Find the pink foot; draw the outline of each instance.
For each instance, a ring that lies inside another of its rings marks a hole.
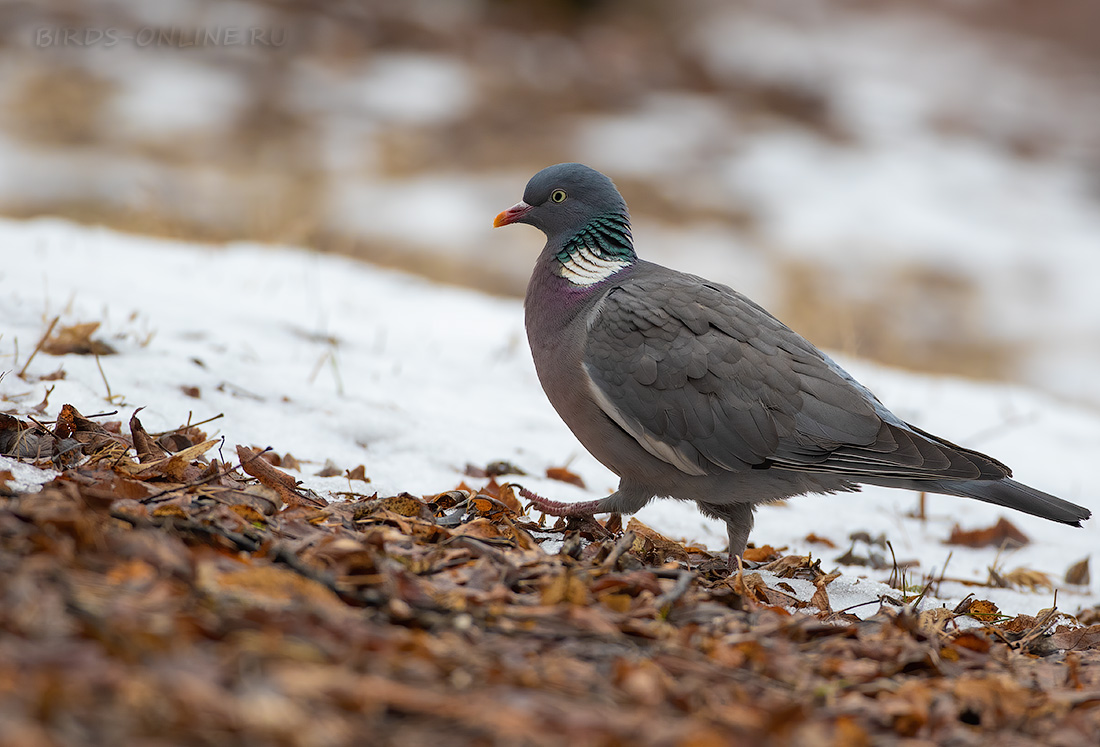
[[[565,503],[544,498],[520,486],[519,492],[522,497],[529,502],[530,506],[548,515],[563,517],[578,517],[582,516],[590,517],[599,510],[600,500],[572,503]]]

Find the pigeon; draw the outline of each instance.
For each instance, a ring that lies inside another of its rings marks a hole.
[[[524,306],[526,330],[538,378],[551,404],[584,447],[621,479],[617,491],[600,500],[566,504],[523,491],[533,507],[549,515],[566,516],[636,512],[657,497],[694,501],[703,514],[726,522],[731,568],[746,549],[756,506],[804,494],[829,494],[857,491],[865,484],[971,498],[1077,527],[1092,515],[1087,509],[1012,480],[1010,468],[987,455],[954,444],[903,421],[828,356],[761,307],[730,287],[637,258],[626,203],[609,177],[583,164],[562,162],[533,175],[520,202],[495,216],[494,228],[521,222],[542,230],[547,239],[527,287]]]

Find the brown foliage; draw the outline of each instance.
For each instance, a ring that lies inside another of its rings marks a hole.
[[[972,547],[1003,546],[1011,548],[1025,545],[1030,542],[1029,538],[1010,522],[1002,517],[993,526],[975,530],[964,530],[956,525],[945,543]]]
[[[79,460],[37,494],[0,495],[0,738],[14,743],[357,744],[862,744],[991,742],[1088,744],[1100,728],[1100,627],[1057,627],[1055,610],[1000,623],[996,607],[984,601],[920,613],[886,605],[866,621],[832,608],[827,588],[840,574],[823,570],[816,559],[759,547],[765,570],[783,578],[770,587],[762,572],[743,567],[728,576],[723,559],[659,534],[632,518],[621,537],[592,522],[546,528],[526,516],[509,483],[488,482],[421,497],[405,493],[329,504],[309,493],[258,450],[239,446],[237,468],[204,457],[215,443],[194,427],[154,437],[132,417],[127,434],[66,407],[50,430],[12,418],[0,422],[0,436],[76,443]],[[814,583],[812,601],[797,599],[793,578]],[[980,622],[960,630],[962,614]]]

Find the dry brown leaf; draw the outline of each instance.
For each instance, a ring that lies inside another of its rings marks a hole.
[[[996,604],[986,600],[977,599],[969,597],[961,602],[953,611],[958,615],[966,615],[983,622],[993,622],[1002,616]]]
[[[220,443],[220,439],[212,439],[202,443],[184,449],[165,458],[159,458],[142,464],[133,474],[143,479],[147,479],[154,475],[166,477],[177,482],[187,482],[197,479],[206,465],[194,464],[196,460],[212,448]]]
[[[819,568],[819,561],[812,560],[811,556],[787,555],[778,558],[764,565],[761,569],[774,573],[781,578],[804,578],[815,579],[821,572]],[[781,548],[775,552],[780,552],[787,548]]]
[[[521,515],[524,513],[522,504],[516,496],[516,492],[512,484],[508,483],[504,483],[499,486],[497,498],[502,503],[515,515]]]
[[[14,482],[15,478],[13,473],[9,470],[0,470],[0,496],[15,496],[14,488],[9,487],[9,482]]]
[[[688,560],[689,554],[682,544],[670,539],[650,528],[632,516],[627,523],[627,530],[635,533],[636,538],[632,550],[640,557],[654,557],[658,564],[668,559],[683,561]]]
[[[131,417],[129,423],[133,445],[137,453],[138,461],[143,464],[162,459],[168,452],[162,447],[147,433],[137,415],[145,408],[138,408]]]
[[[1058,626],[1051,637],[1051,642],[1059,649],[1076,651],[1100,648],[1100,623],[1084,628],[1069,628],[1065,626]]]
[[[832,612],[831,603],[825,585],[818,585],[815,590],[810,600],[810,604],[816,607],[822,612],[827,613]]]
[[[410,517],[419,516],[428,514],[426,505],[418,498],[408,493],[403,493],[396,495],[383,498],[378,504],[378,508],[392,512],[401,516]]]
[[[238,503],[230,506],[229,509],[238,515],[247,522],[253,524],[262,524],[267,522],[264,514],[247,504]]]
[[[1091,582],[1091,578],[1089,564],[1090,557],[1086,557],[1072,565],[1067,569],[1064,580],[1068,584],[1084,586],[1088,586]]]
[[[932,608],[918,613],[918,626],[921,631],[928,635],[934,635],[941,636],[945,634],[948,627],[955,617],[955,615],[952,611],[945,608]]]
[[[1054,584],[1046,573],[1022,567],[1001,575],[1003,579],[1010,584],[1017,587],[1024,587],[1031,591],[1039,589],[1050,591],[1054,590]]]
[[[762,545],[764,546],[746,548],[743,554],[743,558],[747,561],[754,562],[765,562],[777,559],[780,555],[781,551],[769,545]]]
[[[331,477],[343,475],[344,471],[339,468],[330,460],[326,460],[325,464],[321,470],[316,473],[316,476],[327,477]]]
[[[982,529],[972,530],[963,530],[956,524],[945,543],[972,547],[1001,546],[1011,548],[1023,546],[1030,542],[1029,538],[1025,535],[1009,521],[1002,517],[993,526]]]
[[[584,481],[580,476],[563,467],[550,467],[545,470],[547,478],[556,480],[572,484],[583,489],[586,487]]]
[[[582,606],[587,605],[589,598],[589,593],[583,581],[569,571],[565,570],[551,577],[548,583],[543,587],[540,600],[542,605],[555,605],[565,602],[573,605]]]
[[[185,519],[189,518],[186,512],[181,506],[171,503],[167,503],[157,506],[151,513],[152,516],[158,518],[172,518]]]
[[[827,547],[835,549],[837,546],[834,542],[826,537],[820,536],[815,533],[811,533],[804,538],[805,542],[825,545]]]
[[[359,465],[345,473],[348,480],[358,480],[366,483],[370,483],[370,479],[366,475],[364,465]]]
[[[976,652],[980,654],[986,654],[991,648],[991,643],[988,638],[971,630],[966,630],[958,633],[951,638],[951,644],[956,647],[965,649]]]
[[[69,354],[92,354],[102,356],[116,354],[115,349],[108,344],[91,338],[100,326],[100,322],[90,322],[63,327],[42,343],[41,348],[42,352],[57,356]]]
[[[264,485],[276,491],[283,503],[287,506],[306,506],[320,508],[328,505],[325,499],[297,490],[297,482],[294,478],[258,457],[259,453],[239,444],[236,448],[241,467],[246,473],[256,478]]]

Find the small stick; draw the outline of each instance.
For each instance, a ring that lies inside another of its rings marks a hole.
[[[601,564],[604,568],[614,568],[621,556],[633,546],[636,536],[633,531],[627,531],[623,535],[614,545],[611,549],[608,555]]]
[[[32,416],[28,415],[28,419],[36,425],[40,427],[44,432],[52,437],[55,441],[60,442],[61,438],[51,431],[48,427]]]
[[[881,604],[881,599],[874,599],[855,604],[840,610],[835,613],[837,615],[849,613],[850,611],[864,606],[868,606],[875,603]]]
[[[41,348],[46,342],[60,318],[60,316],[55,316],[49,325],[45,333],[38,342],[25,364],[17,375],[20,379],[25,379],[25,374],[29,366]]]
[[[268,447],[257,453],[233,467],[219,471],[205,478],[186,484],[163,490],[159,492],[145,497],[139,501],[143,504],[147,504],[151,503],[165,495],[183,490],[187,490],[213,481],[227,475],[247,463],[251,462],[272,449]]]
[[[169,434],[178,432],[184,429],[192,427],[197,427],[221,418],[224,417],[224,413],[219,413],[219,414],[193,424],[189,422],[187,424],[168,431],[153,433],[149,434],[154,437],[158,437]],[[190,412],[188,421],[190,421]]]
[[[95,353],[94,355],[97,366],[107,391],[107,401],[113,403],[114,403],[114,396],[112,395],[108,380],[102,367],[99,354]]]
[[[663,612],[671,610],[672,605],[682,597],[688,590],[695,576],[694,572],[685,569],[680,572],[675,584],[671,590],[661,595],[654,600],[654,605]]]

